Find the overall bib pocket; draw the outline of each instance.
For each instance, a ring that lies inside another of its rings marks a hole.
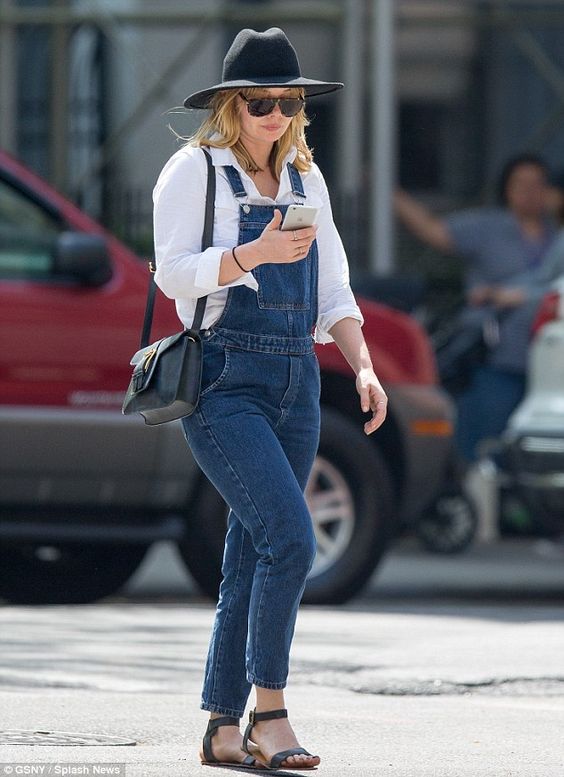
[[[268,263],[257,266],[254,271],[259,287],[257,294],[258,307],[262,309],[295,310],[309,310],[310,306],[311,284],[311,250],[307,257],[292,263],[284,264]]]

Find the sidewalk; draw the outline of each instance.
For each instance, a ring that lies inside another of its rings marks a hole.
[[[363,595],[343,607],[302,607],[298,618],[287,701],[294,727],[304,745],[324,759],[314,775],[327,777],[564,777],[564,559],[547,554],[537,540],[518,539],[477,545],[461,556],[445,557],[424,554],[413,540],[402,541],[386,558]],[[200,765],[196,754],[207,716],[199,708],[199,693],[214,605],[194,595],[192,585],[172,546],[156,547],[130,586],[130,592],[97,605],[70,607],[2,607],[0,614],[3,647],[0,671],[0,777],[4,774],[1,763],[24,764],[28,774],[43,763],[55,775],[85,774],[81,764],[125,764],[126,777],[207,777],[211,770]],[[11,729],[125,737],[138,743],[133,746],[4,745],[1,734]],[[70,762],[74,771],[52,771],[57,764]],[[217,777],[241,772],[216,769]]]
[[[323,757],[321,768],[311,774],[330,777],[563,777],[564,675],[561,664],[564,653],[563,607],[400,604],[382,605],[365,601],[361,610],[303,607],[298,620],[290,686],[286,698],[293,724],[304,746]],[[197,751],[207,715],[197,708],[207,638],[213,615],[212,607],[193,604],[114,604],[87,607],[7,608],[0,610],[4,638],[3,665],[0,675],[1,730],[25,729],[111,735],[134,739],[138,744],[124,747],[0,746],[0,761],[31,765],[73,762],[75,768],[85,763],[126,763],[126,777],[206,777],[212,772],[198,764]],[[226,776],[234,772],[218,768],[213,774]]]
[[[311,691],[305,688],[297,688],[288,693],[287,702],[292,711],[292,722],[305,744],[324,759],[319,769],[310,773],[322,777],[373,777],[389,775],[395,777],[560,777],[564,772],[561,737],[564,708],[562,700],[455,698],[364,698],[333,689],[316,688],[313,706]],[[131,699],[124,695],[107,693],[90,702],[86,710],[77,709],[74,694],[50,691],[25,696],[22,703],[33,707],[35,720],[44,720],[60,730],[130,732],[131,728],[131,706],[135,704],[135,716],[144,722],[137,727],[137,745],[133,747],[0,747],[1,762],[38,763],[125,763],[125,777],[207,777],[210,769],[200,766],[195,752],[205,724],[202,714],[194,714],[196,698],[191,695],[143,694]],[[17,727],[10,711],[10,694],[2,693],[0,697],[10,726]],[[217,777],[243,773],[217,768],[213,773]],[[298,774],[285,769],[287,777]]]

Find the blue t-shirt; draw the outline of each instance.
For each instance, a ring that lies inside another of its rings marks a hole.
[[[515,216],[509,209],[478,208],[451,214],[444,221],[456,251],[466,262],[465,284],[468,289],[482,285],[505,286],[519,286],[529,292],[527,300],[521,306],[502,312],[500,319],[500,343],[491,353],[489,362],[498,368],[514,372],[525,372],[530,329],[542,291],[533,281],[542,265],[543,259],[554,240],[556,233],[554,225],[547,219],[543,236],[537,239],[532,239],[524,235]]]

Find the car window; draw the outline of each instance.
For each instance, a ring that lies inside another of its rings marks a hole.
[[[50,277],[56,239],[62,228],[59,220],[27,196],[4,181],[0,180],[0,279],[46,279]]]

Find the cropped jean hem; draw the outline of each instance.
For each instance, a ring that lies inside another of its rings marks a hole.
[[[200,705],[200,709],[219,714],[232,717],[242,718],[244,714],[244,710],[230,708],[215,704],[202,701]]]
[[[277,683],[265,681],[258,679],[253,673],[247,672],[247,680],[254,685],[262,688],[274,690],[280,690],[286,687],[286,681]]]

